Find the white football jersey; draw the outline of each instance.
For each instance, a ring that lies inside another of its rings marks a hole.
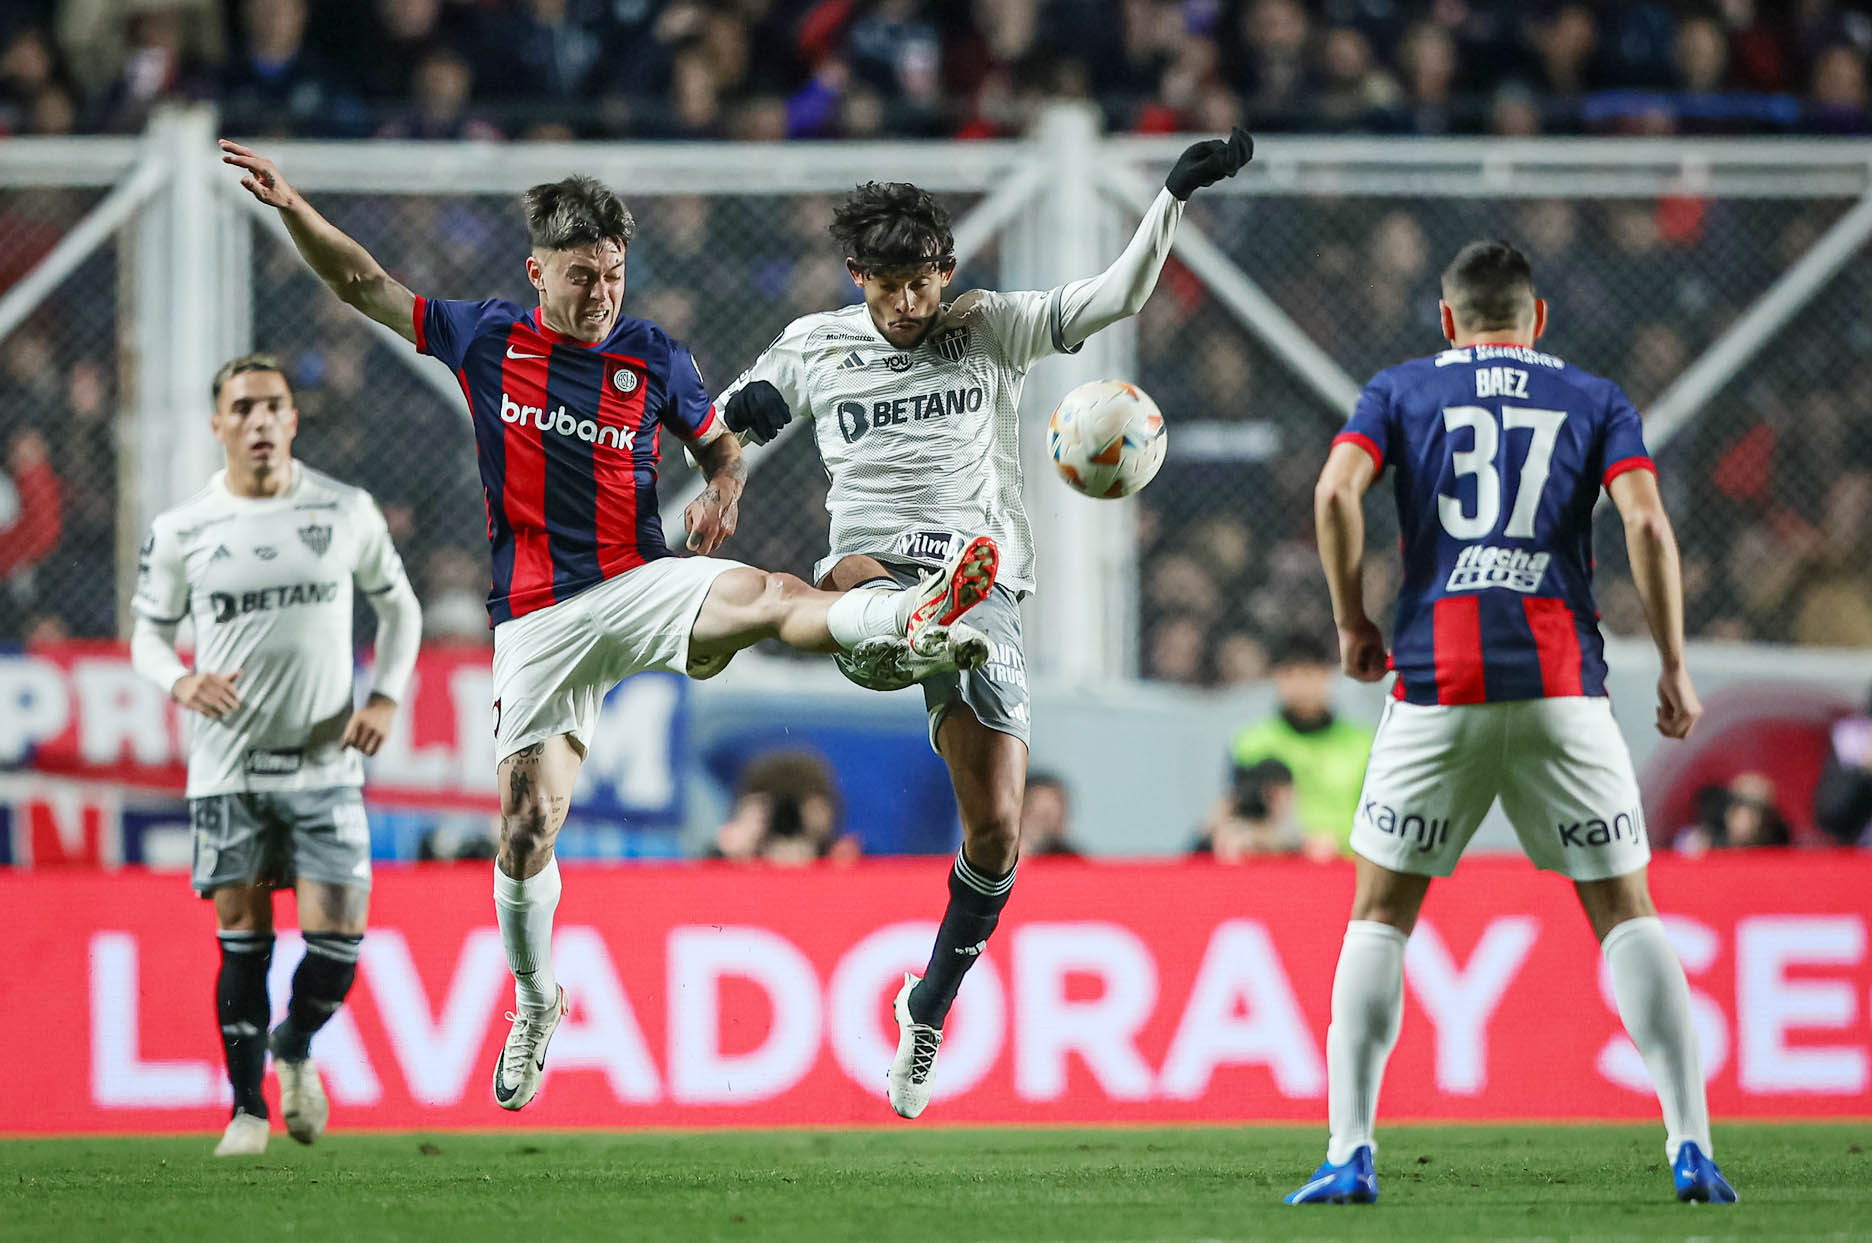
[[[185,712],[189,727],[187,796],[361,785],[361,756],[339,745],[354,704],[353,584],[369,595],[391,590],[404,581],[404,570],[379,508],[368,494],[294,461],[292,483],[276,498],[245,498],[228,491],[223,470],[192,498],[158,516],[142,549],[134,610],[154,622],[169,624],[194,618],[194,672],[240,673],[234,684],[243,706],[220,720]]]
[[[809,418],[829,480],[830,554],[813,569],[817,579],[843,556],[862,553],[940,564],[954,542],[946,536],[988,534],[1002,547],[998,581],[1019,592],[1034,589],[1034,549],[1024,505],[1018,409],[1024,377],[1034,362],[1052,353],[1074,353],[1090,335],[1140,310],[1156,284],[1183,213],[1184,204],[1164,190],[1147,210],[1125,251],[1103,273],[1049,290],[1007,293],[973,289],[956,298],[918,345],[903,351],[885,339],[862,304],[796,319],[717,401],[717,409],[754,379],[772,382],[797,418]]]
[[[1054,352],[1070,352],[1062,335],[1059,290],[1008,293],[972,289],[955,300],[917,346],[904,351],[883,338],[863,304],[802,317],[794,322],[716,402],[719,410],[735,392],[756,379],[773,383],[797,417],[809,418],[829,480],[830,555],[813,570],[816,578],[844,555],[885,553],[918,561],[939,561],[946,544],[933,533],[987,534],[1002,548],[999,581],[1015,591],[1034,588],[1034,547],[1023,499],[1019,406],[1025,374],[1035,361]]]

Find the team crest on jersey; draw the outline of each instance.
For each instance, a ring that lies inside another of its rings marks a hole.
[[[627,368],[620,368],[612,375],[612,385],[618,392],[626,394],[633,392],[638,386],[639,380],[635,372]]]
[[[887,356],[886,365],[889,370],[895,372],[907,372],[912,366],[914,361],[910,353],[900,352]]]
[[[967,329],[957,328],[940,335],[935,342],[935,348],[942,357],[951,362],[961,362],[966,355],[968,340]]]
[[[329,549],[333,528],[329,525],[312,524],[298,529],[297,535],[315,555],[322,557]]]

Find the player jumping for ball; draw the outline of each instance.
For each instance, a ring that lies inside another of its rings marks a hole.
[[[965,838],[948,877],[949,899],[924,976],[907,975],[893,1005],[901,1037],[887,1080],[889,1103],[901,1117],[916,1118],[927,1106],[943,1025],[964,975],[985,948],[1014,884],[1029,735],[1028,698],[1018,604],[1035,587],[1031,535],[1023,503],[1018,404],[1026,371],[1049,354],[1075,352],[1091,334],[1139,311],[1153,291],[1190,194],[1237,172],[1252,156],[1251,137],[1237,128],[1228,139],[1199,142],[1182,154],[1123,254],[1102,274],[1046,291],[1006,293],[972,289],[946,304],[942,296],[957,270],[949,213],[926,192],[906,183],[869,183],[855,189],[835,212],[831,230],[864,304],[796,319],[718,401],[731,424],[761,432],[807,414],[830,479],[831,551],[813,569],[822,587],[903,589],[965,545],[971,531],[992,534],[1006,558],[999,582],[970,620],[966,639],[987,657],[981,667],[941,668],[896,644],[840,662],[849,677],[879,690],[923,683],[932,744],[949,767]]]
[[[1617,1009],[1658,1090],[1676,1194],[1682,1200],[1731,1203],[1736,1195],[1713,1162],[1707,1106],[1685,975],[1648,894],[1648,838],[1635,773],[1605,696],[1606,669],[1592,588],[1592,511],[1603,486],[1622,515],[1632,572],[1662,664],[1655,726],[1666,738],[1686,738],[1702,711],[1684,662],[1683,599],[1678,553],[1635,408],[1616,385],[1532,348],[1548,321],[1526,257],[1501,241],[1467,245],[1443,273],[1441,315],[1450,350],[1383,371],[1370,382],[1331,451],[1314,494],[1317,532],[1347,674],[1367,683],[1385,676],[1387,649],[1363,599],[1363,493],[1391,465],[1406,562],[1390,656],[1398,677],[1373,745],[1351,839],[1357,870],[1354,902],[1334,981],[1327,1044],[1330,1134],[1326,1161],[1287,1203],[1376,1201],[1374,1120],[1382,1074],[1400,1027],[1405,946],[1433,876],[1447,876],[1497,797],[1533,863],[1571,878],[1609,968]]]
[[[708,556],[734,531],[746,472],[735,430],[764,431],[731,415],[718,422],[690,353],[652,323],[619,314],[634,220],[617,195],[585,176],[535,186],[522,197],[532,250],[524,266],[539,299],[531,309],[508,301],[456,302],[419,297],[394,279],[362,246],[324,219],[285,181],[271,161],[224,140],[224,161],[243,170],[242,186],[279,211],[302,257],[340,298],[451,367],[469,400],[492,545],[493,709],[501,819],[494,888],[498,923],[516,985],[516,1014],[493,1076],[493,1096],[507,1110],[525,1107],[540,1087],[548,1041],[567,1009],[549,962],[551,927],[562,885],[553,850],[604,696],[623,678],[649,669],[712,677],[740,650],[769,637],[806,651],[837,652],[863,647],[902,648],[939,667],[955,668],[948,626],[989,594],[1000,556],[992,538],[971,534],[913,592],[817,592],[799,580]],[[684,514],[692,557],[674,556],[664,542],[654,486],[663,428],[691,447],[708,484]]]

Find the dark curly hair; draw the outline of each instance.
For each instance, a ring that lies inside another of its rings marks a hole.
[[[571,176],[559,181],[532,186],[521,196],[531,247],[549,250],[565,250],[609,241],[626,248],[635,236],[634,218],[620,197],[591,176]]]
[[[841,244],[848,262],[861,274],[920,270],[930,264],[943,271],[955,264],[953,228],[950,213],[931,194],[912,184],[901,182],[868,182],[853,189],[835,210],[829,232]]]

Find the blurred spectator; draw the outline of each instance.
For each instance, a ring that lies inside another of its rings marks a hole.
[[[1813,812],[1816,825],[1840,844],[1872,846],[1872,701],[1863,712],[1839,720],[1832,726],[1829,756],[1814,792]]]
[[[1276,715],[1239,731],[1230,745],[1237,787],[1266,759],[1279,760],[1290,773],[1296,797],[1296,816],[1309,855],[1328,857],[1346,851],[1373,736],[1370,729],[1336,718],[1332,710],[1333,685],[1338,675],[1337,653],[1324,634],[1308,630],[1288,633],[1274,647],[1271,663],[1278,704]]]
[[[493,140],[501,137],[499,129],[469,112],[474,70],[465,55],[446,43],[429,49],[416,64],[412,80],[412,95],[404,114],[385,125],[379,132],[378,137],[441,140]]]
[[[1736,849],[1789,845],[1790,826],[1776,805],[1776,788],[1771,778],[1756,771],[1738,774],[1725,786],[1706,786],[1697,793],[1698,821],[1679,830],[1673,839],[1673,849],[1683,853],[1699,854],[1712,849]]]
[[[0,634],[20,636],[40,594],[34,574],[59,542],[62,518],[62,484],[51,466],[47,441],[39,431],[28,429],[13,433],[7,447],[4,473],[0,475]]]
[[[336,69],[323,63],[318,53],[305,44],[309,0],[245,0],[241,7],[241,39],[239,52],[228,61],[222,88],[223,106],[235,128],[267,133],[293,133],[321,136],[362,128],[356,102],[346,99],[338,86]]]
[[[1209,856],[1221,863],[1240,863],[1259,856],[1294,853],[1302,849],[1303,837],[1294,819],[1295,791],[1293,774],[1280,760],[1266,759],[1246,768],[1237,768],[1232,789],[1214,807],[1190,853]]]
[[[1082,853],[1071,837],[1069,794],[1062,780],[1053,774],[1037,771],[1028,773],[1023,800],[1020,830],[1020,853],[1023,858],[1038,856],[1079,857]]]
[[[730,815],[720,828],[706,857],[739,862],[759,862],[795,867],[822,859],[850,860],[860,855],[858,839],[841,831],[842,803],[835,776],[823,757],[811,751],[773,751],[752,759],[742,771]]]
[[[109,132],[132,132],[142,129],[156,105],[168,99],[201,97],[213,93],[213,74],[223,52],[219,13],[205,0],[105,0],[101,3],[76,3],[61,12],[60,30],[67,52],[89,95],[90,127]]]

